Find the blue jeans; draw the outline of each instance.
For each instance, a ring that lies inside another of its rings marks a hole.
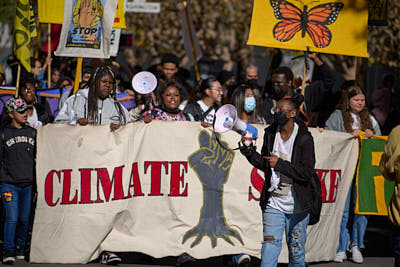
[[[282,239],[284,228],[286,232],[286,240],[289,252],[289,266],[305,266],[305,248],[307,231],[306,233],[309,217],[309,213],[307,212],[291,214],[286,214],[268,206],[263,213],[263,231],[264,239],[261,252],[261,267],[273,266],[277,266],[278,262],[278,258],[280,254],[282,246]]]
[[[341,223],[339,244],[337,252],[342,252],[346,251],[349,247],[350,241],[350,235],[347,226],[351,209],[353,212],[356,202],[356,195],[357,193],[355,184],[353,183],[348,193],[345,205]],[[351,247],[356,245],[361,248],[364,248],[364,244],[363,242],[366,229],[368,222],[366,215],[354,214],[353,222],[352,226],[351,243]]]
[[[31,208],[32,196],[32,185],[23,188],[9,184],[5,183],[0,183],[0,191],[3,201],[5,209],[6,214],[5,218],[4,231],[4,243],[3,252],[15,252],[15,245],[14,241],[16,238],[16,243],[18,247],[25,247],[29,225],[30,212]],[[17,236],[15,237],[16,227],[19,218],[21,224],[18,230]]]

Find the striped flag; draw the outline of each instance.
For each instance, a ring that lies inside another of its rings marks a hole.
[[[33,18],[32,22],[33,11],[30,4],[29,0],[18,0],[16,14],[14,24],[14,46],[13,50],[15,55],[27,71],[30,72],[31,68],[30,62],[31,52],[31,37],[36,36],[36,27]]]

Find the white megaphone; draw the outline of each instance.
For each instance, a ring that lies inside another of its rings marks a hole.
[[[148,94],[152,92],[156,88],[157,84],[157,79],[153,73],[146,71],[141,71],[134,76],[132,80],[132,86],[135,91],[141,94]]]
[[[229,130],[233,130],[241,134],[246,133],[246,137],[250,137],[255,140],[258,136],[258,130],[254,127],[238,118],[236,109],[233,105],[229,104],[225,104],[218,109],[215,114],[215,118],[214,125],[215,132],[221,133],[225,132]]]

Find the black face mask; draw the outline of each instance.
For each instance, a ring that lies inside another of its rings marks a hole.
[[[289,118],[286,117],[286,112],[284,111],[278,111],[280,112],[275,112],[274,115],[274,120],[278,125],[282,126],[286,124],[288,122]]]
[[[282,85],[276,84],[271,86],[271,96],[274,100],[278,100],[277,101],[282,99],[285,95],[285,94],[282,89],[283,87]]]
[[[171,109],[167,108],[163,103],[160,107],[162,110],[168,113],[173,114],[177,114],[181,112],[182,111],[178,108],[174,109]]]

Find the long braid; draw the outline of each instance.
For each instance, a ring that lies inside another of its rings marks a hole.
[[[116,92],[115,75],[111,68],[107,66],[103,66],[97,68],[91,80],[89,89],[88,102],[88,119],[93,120],[94,124],[98,124],[102,122],[99,121],[98,106],[98,98],[99,100],[98,90],[100,87],[100,80],[106,76],[110,76],[114,82],[114,85],[111,91],[110,96],[112,98],[119,115],[119,119],[121,124],[126,124],[127,118],[126,120],[125,114],[122,107],[118,101],[116,96]]]

